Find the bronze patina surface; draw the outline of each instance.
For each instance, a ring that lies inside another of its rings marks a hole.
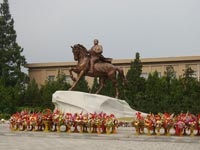
[[[118,98],[119,94],[118,86],[117,81],[117,74],[119,74],[119,76],[122,80],[123,84],[124,84],[126,80],[124,74],[123,70],[119,67],[118,66],[114,66],[111,62],[112,59],[110,58],[106,58],[101,55],[101,53],[97,53],[92,49],[88,51],[84,46],[80,44],[75,44],[77,45],[71,46],[74,57],[74,60],[77,61],[77,65],[76,66],[71,68],[70,70],[70,74],[71,78],[74,82],[69,90],[73,90],[77,84],[81,77],[86,76],[95,77],[99,77],[99,81],[100,85],[97,91],[96,92],[97,95],[103,87],[105,83],[106,78],[107,79],[111,80],[113,85],[115,88],[115,97]],[[74,77],[72,72],[74,72],[78,75],[77,78]],[[91,65],[92,63],[92,67]]]

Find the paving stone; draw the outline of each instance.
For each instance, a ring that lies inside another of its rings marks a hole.
[[[119,128],[117,134],[109,134],[111,135],[103,134],[91,134],[63,133],[51,132],[47,133],[41,132],[14,131],[10,131],[8,124],[0,124],[0,150],[62,150],[66,149],[75,150],[91,150],[89,149],[96,150],[167,150],[171,149],[182,150],[200,150],[200,137],[191,137],[187,136],[183,137],[169,136],[152,136],[142,135],[136,136],[133,128]]]

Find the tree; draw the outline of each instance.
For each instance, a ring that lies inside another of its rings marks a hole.
[[[187,66],[185,70],[182,78],[180,78],[180,82],[182,83],[183,94],[183,98],[181,100],[180,106],[182,110],[180,110],[186,112],[188,111],[197,113],[198,112],[193,110],[198,110],[195,108],[199,105],[195,105],[193,104],[198,104],[197,100],[198,101],[200,100],[199,95],[200,97],[199,90],[199,84],[197,80],[194,76],[194,70],[192,70],[192,68]]]
[[[25,106],[34,107],[40,105],[41,96],[39,88],[35,80],[34,79],[30,81],[28,85],[26,90],[25,91],[23,98],[24,99],[23,102],[24,102],[23,105]]]
[[[194,70],[191,69],[193,68],[186,66],[186,69],[182,71],[184,71],[183,76],[182,78],[181,78],[184,85],[187,85],[191,83],[191,82],[195,82],[193,81],[197,79],[195,78],[194,77]]]
[[[18,79],[21,83],[24,79],[25,75],[21,70],[21,67],[25,65],[26,61],[25,62],[25,57],[20,54],[24,51],[23,50],[18,44],[16,41],[16,36],[17,38],[16,32],[14,29],[14,20],[13,20],[9,11],[9,7],[8,0],[4,0],[2,4],[0,4],[0,77],[3,78],[4,82],[5,82],[5,86],[15,86],[15,85],[18,81]]]
[[[45,85],[42,86],[40,90],[41,94],[41,100],[40,104],[37,105],[40,106],[44,108],[48,108],[53,109],[54,107],[54,106],[52,102],[52,97],[53,93],[57,91],[58,90],[68,90],[70,86],[70,84],[66,82],[65,74],[61,72],[58,72],[57,79],[56,81],[46,81]]]
[[[157,71],[156,71],[152,74],[150,74],[146,82],[145,100],[144,102],[143,100],[143,110],[148,113],[150,112],[155,113],[166,111],[166,107],[167,109],[168,107],[166,102],[168,98],[166,92],[166,82],[165,78],[160,78]]]
[[[139,101],[143,98],[145,89],[145,80],[142,76],[141,78],[142,70],[142,64],[140,58],[140,54],[137,52],[135,56],[134,62],[133,60],[131,63],[131,65],[129,71],[127,73],[126,78],[128,82],[127,83],[125,90],[125,100],[129,103],[131,107],[136,108],[137,108],[140,102]]]
[[[92,88],[91,89],[91,93],[95,93],[98,89],[99,87],[98,78],[96,76],[93,81]]]
[[[1,102],[0,104],[0,108],[3,113],[14,113],[16,107],[19,103],[18,102],[21,97],[22,99],[22,90],[24,86],[24,80],[28,77],[21,71],[21,67],[25,65],[25,57],[20,54],[23,52],[23,49],[18,45],[16,41],[16,36],[17,38],[16,32],[14,29],[14,20],[13,20],[9,11],[9,7],[8,0],[4,0],[3,3],[0,3],[0,88],[1,86],[0,95]]]
[[[5,87],[1,80],[0,81],[0,114],[3,113],[14,113],[15,111],[15,104],[13,98],[13,93],[14,91],[12,87]]]
[[[89,85],[88,87],[88,83],[85,78],[86,77],[82,77],[77,84],[74,90],[76,91],[87,92],[87,94],[90,90]]]
[[[170,83],[171,81],[172,80],[176,78],[175,72],[173,66],[170,65],[166,67],[166,71],[164,72],[167,82]]]
[[[100,94],[105,95],[111,97],[115,97],[115,87],[113,85],[111,80],[107,79],[105,81],[105,85],[104,86],[100,92]]]

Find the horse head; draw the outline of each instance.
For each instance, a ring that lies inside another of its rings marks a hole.
[[[79,58],[79,55],[80,53],[78,48],[77,45],[73,45],[75,46],[71,46],[73,55],[74,55],[74,59],[76,62]]]
[[[79,44],[75,44],[74,46],[71,46],[73,55],[74,55],[74,60],[77,61],[82,58],[88,56],[88,51],[87,50],[83,45]]]

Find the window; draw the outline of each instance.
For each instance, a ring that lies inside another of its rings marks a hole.
[[[160,79],[161,76],[161,72],[158,72],[158,76]]]
[[[48,77],[48,81],[54,81],[55,77],[54,75],[49,75]]]
[[[146,79],[148,78],[148,73],[144,72],[146,73],[142,73],[140,77],[142,77]]]
[[[192,75],[193,78],[197,78],[197,71],[194,71],[194,73]]]
[[[172,77],[177,78],[177,74],[174,70],[173,75],[174,76]]]
[[[65,80],[67,83],[71,83],[72,81],[70,76],[68,75],[65,76]]]

